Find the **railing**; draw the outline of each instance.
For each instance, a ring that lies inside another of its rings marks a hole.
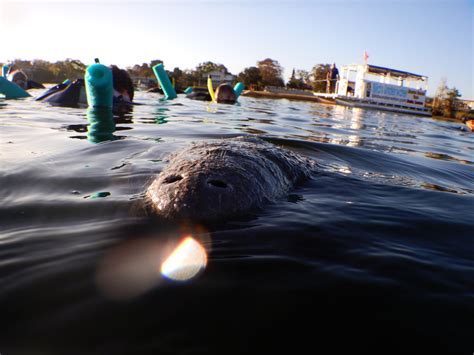
[[[304,95],[313,96],[313,91],[309,90],[294,89],[290,89],[281,87],[271,86],[265,86],[265,91],[273,93],[293,94],[298,95]]]

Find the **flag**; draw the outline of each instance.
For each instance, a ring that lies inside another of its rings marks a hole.
[[[364,51],[363,55],[364,63],[367,64],[369,56],[370,55],[366,52],[368,51]]]

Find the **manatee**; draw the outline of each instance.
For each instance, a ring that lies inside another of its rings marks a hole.
[[[296,184],[310,177],[315,164],[312,160],[290,151],[276,146],[256,137],[239,137],[235,138],[196,143],[185,149],[172,155],[168,165],[154,180],[148,188],[146,194],[152,209],[156,214],[167,219],[176,220],[207,221],[220,221],[244,216],[283,196]]]

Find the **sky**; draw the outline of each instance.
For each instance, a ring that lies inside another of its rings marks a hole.
[[[276,59],[284,69],[286,81],[294,68],[308,70],[318,63],[334,63],[338,66],[354,63],[362,63],[364,50],[369,54],[368,63],[429,76],[429,94],[433,95],[442,78],[446,78],[448,86],[458,88],[463,98],[474,99],[473,61],[474,13],[474,0],[315,0],[311,1],[269,0],[216,1],[184,0],[167,1],[153,0],[132,1],[120,0],[57,0],[48,2],[37,0],[0,0],[0,30],[1,36],[0,63],[15,59],[40,59],[55,61],[73,57],[89,65],[97,56],[103,64],[114,64],[125,67],[161,59],[168,70],[178,67],[182,69],[192,69],[202,62],[209,61],[224,64],[234,75],[266,58]]]

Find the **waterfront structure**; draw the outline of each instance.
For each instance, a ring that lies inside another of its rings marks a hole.
[[[316,96],[334,99],[337,104],[354,107],[372,108],[397,112],[431,116],[431,110],[426,107],[426,94],[428,83],[428,77],[400,70],[365,64],[354,64],[343,66],[340,71],[340,77],[336,84],[336,94],[331,94],[315,93]]]

